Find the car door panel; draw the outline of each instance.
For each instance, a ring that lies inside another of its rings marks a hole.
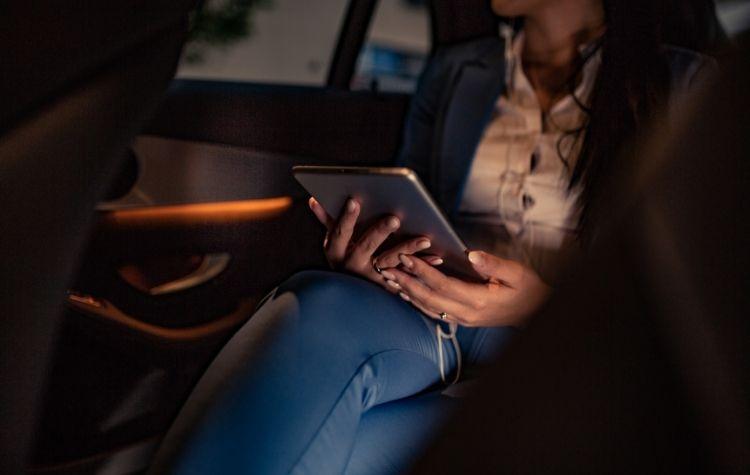
[[[262,151],[294,155],[328,163],[341,162],[367,164],[386,164],[392,161],[399,145],[403,120],[408,105],[409,95],[394,93],[376,93],[364,91],[347,91],[310,87],[183,80],[177,80],[173,85],[156,116],[147,129],[148,133],[160,136],[234,145]]]
[[[208,363],[234,331],[249,319],[256,304],[275,286],[297,270],[326,267],[321,248],[324,231],[307,207],[307,195],[289,173],[296,164],[386,165],[394,161],[410,95],[312,87],[186,80],[175,80],[150,123],[131,146],[131,165],[124,170],[114,192],[96,210],[96,230],[91,236],[68,297],[62,327],[56,341],[36,448],[30,462],[32,469],[54,473],[92,473],[117,463],[131,472],[146,467],[150,453]],[[210,278],[172,287],[166,292],[151,292],[163,285],[190,279],[207,262],[223,261]]]

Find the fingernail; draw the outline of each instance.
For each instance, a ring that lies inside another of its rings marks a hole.
[[[350,213],[355,211],[357,205],[355,201],[353,199],[349,199],[347,203],[347,211],[350,212]]]
[[[428,248],[431,246],[431,242],[427,239],[424,239],[417,242],[417,249],[419,250],[423,250]]]
[[[442,258],[436,258],[431,260],[431,264],[435,266],[441,265],[444,262]]]
[[[308,199],[308,204],[311,208],[315,206],[316,206],[317,202],[314,197],[310,197],[309,201]]]
[[[400,226],[400,222],[398,218],[394,217],[390,217],[387,221],[387,226],[392,229],[396,229]]]
[[[393,281],[397,280],[396,279],[396,276],[390,272],[388,271],[382,270],[381,273],[382,276],[388,280]]]
[[[393,288],[396,289],[400,289],[401,287],[398,283],[392,280],[387,280],[387,284]]]
[[[400,253],[399,257],[399,261],[400,260],[402,264],[408,268],[412,268],[413,266],[413,261],[405,255]]]
[[[481,264],[482,262],[482,257],[480,252],[476,251],[473,251],[468,254],[468,259],[471,263],[476,264]]]
[[[407,295],[403,292],[399,292],[399,296],[404,300],[408,302],[411,300],[408,295]]]

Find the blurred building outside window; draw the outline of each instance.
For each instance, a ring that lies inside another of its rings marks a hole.
[[[426,0],[379,0],[371,23],[366,42],[360,55],[351,85],[354,90],[366,89],[393,92],[402,92],[409,93],[414,91],[430,50],[431,40],[429,13]]]

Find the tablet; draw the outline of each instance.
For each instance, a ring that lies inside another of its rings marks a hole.
[[[294,177],[323,207],[332,217],[337,218],[350,196],[360,204],[360,214],[357,225],[357,232],[362,232],[384,215],[394,215],[400,219],[401,226],[388,243],[418,236],[428,237],[433,245],[424,252],[442,257],[445,263],[439,267],[448,273],[473,280],[482,280],[469,263],[465,254],[467,247],[452,227],[446,217],[412,169],[396,167],[374,168],[364,167],[308,166],[295,166],[293,170]]]

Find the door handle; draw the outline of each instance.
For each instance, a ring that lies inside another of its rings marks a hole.
[[[196,266],[187,265],[190,269],[176,275],[172,272],[172,276],[164,279],[153,279],[154,268],[147,265],[140,265],[134,264],[121,267],[117,269],[117,273],[121,279],[145,294],[156,296],[171,294],[187,290],[205,283],[219,275],[228,267],[231,257],[229,253],[211,253],[199,256],[177,258],[177,262],[184,265],[189,263],[189,259],[200,259]],[[151,278],[143,278],[144,275],[151,275]],[[157,277],[160,272],[156,271]]]
[[[202,284],[212,279],[217,276],[226,269],[232,257],[226,253],[213,253],[205,255],[199,267],[189,274],[175,280],[158,285],[152,288],[148,289],[148,293],[155,296],[160,295],[164,295],[184,291]]]
[[[67,300],[67,305],[78,313],[101,321],[110,323],[144,336],[161,340],[176,342],[192,342],[224,335],[238,327],[251,316],[258,301],[251,299],[241,300],[232,312],[207,323],[190,327],[176,328],[166,327],[148,323],[125,313],[109,301],[88,295],[70,291]]]

